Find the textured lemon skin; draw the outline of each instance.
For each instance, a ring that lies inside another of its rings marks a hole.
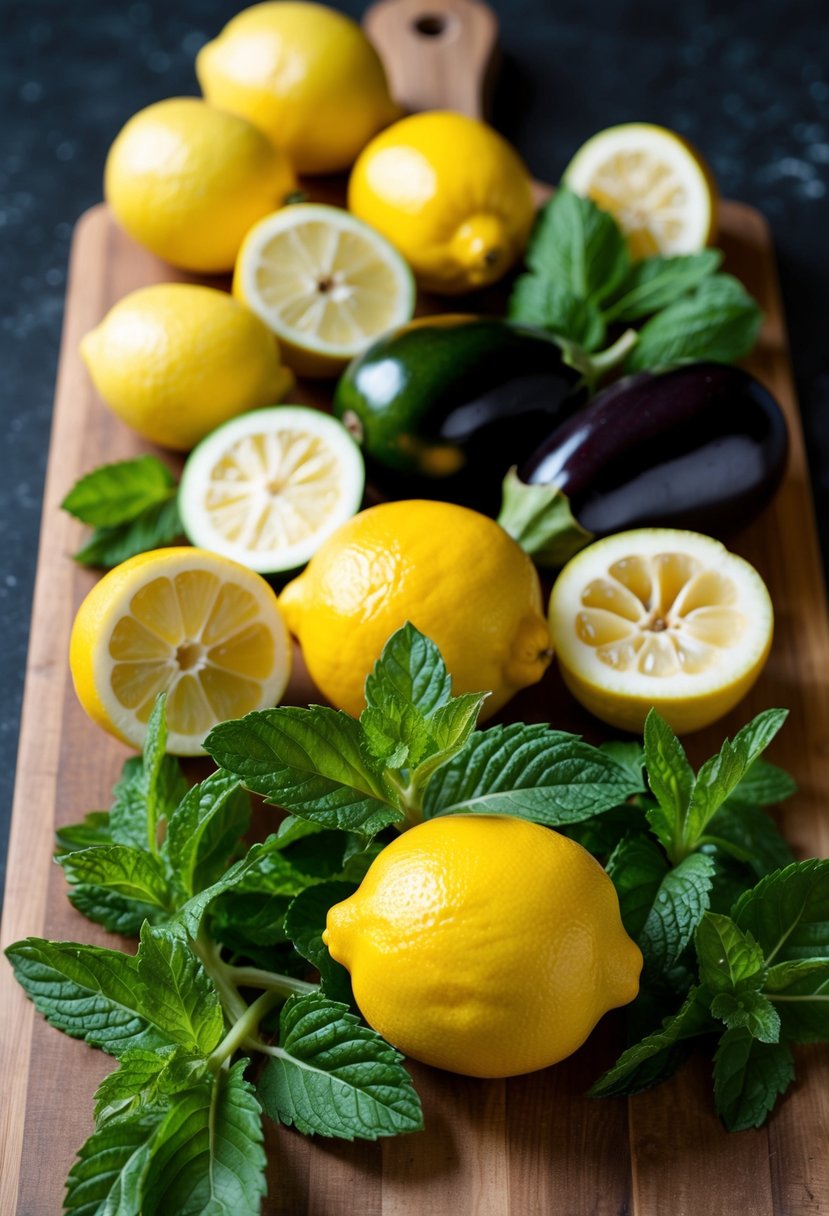
[[[172,265],[192,271],[212,273],[230,271],[244,236],[254,222],[279,207],[296,186],[296,176],[285,154],[274,147],[257,127],[237,115],[223,112],[196,98],[173,98],[151,105],[131,118],[116,138],[107,157],[104,179],[104,194],[120,224],[133,239]]]
[[[350,970],[356,1002],[369,1024],[408,1056],[434,1066],[476,1077],[503,1077],[537,1070],[559,1061],[579,1048],[604,1012],[635,999],[643,957],[622,926],[615,888],[599,864],[580,845],[546,828],[512,817],[460,815],[431,820],[404,833],[377,856],[356,893],[329,910],[325,938],[332,956]]]
[[[700,731],[723,717],[745,697],[762,673],[773,643],[774,612],[769,593],[759,574],[750,564],[711,537],[681,529],[643,528],[613,535],[595,542],[575,555],[561,571],[553,587],[548,613],[558,666],[565,683],[579,703],[602,722],[640,735],[650,708],[656,709],[678,735]],[[712,567],[741,576],[752,589],[753,605],[765,630],[762,642],[741,668],[717,684],[710,680],[704,688],[695,688],[692,682],[666,689],[665,682],[651,678],[647,691],[639,694],[621,687],[609,668],[606,683],[602,683],[583,661],[585,648],[576,635],[572,596],[573,588],[585,586],[600,572],[593,557],[621,545],[633,554],[655,548],[695,553],[702,542],[702,558],[709,549]]]
[[[205,45],[197,55],[196,73],[206,100],[255,124],[277,146],[284,150],[299,173],[322,174],[347,169],[371,137],[399,115],[401,111],[391,98],[381,60],[355,21],[322,5],[283,0],[253,5],[231,20],[216,39]]]
[[[535,213],[529,173],[517,154],[501,136],[481,121],[451,112],[437,111],[408,116],[376,136],[360,155],[349,179],[348,208],[383,234],[409,262],[421,287],[447,296],[486,286],[501,277],[518,259],[528,239]]]
[[[271,600],[273,628],[279,633],[284,629],[276,595],[264,579],[245,567],[213,553],[191,547],[178,546],[145,552],[127,560],[106,573],[94,585],[80,605],[70,634],[69,665],[75,691],[82,708],[97,725],[131,747],[141,746],[141,742],[124,734],[115,723],[105,703],[106,690],[102,688],[100,676],[101,655],[108,647],[113,628],[134,594],[156,577],[173,577],[183,570],[201,568],[247,586],[255,586],[267,604]],[[286,634],[282,690],[287,685],[291,669],[291,648]],[[183,755],[201,755],[204,751],[199,744],[173,749],[168,739],[168,750]]]
[[[293,374],[282,366],[277,342],[261,320],[226,293],[209,287],[183,284],[161,284],[136,290],[118,302],[98,326],[83,338],[80,349],[98,391],[112,411],[144,437],[162,446],[187,451],[219,425],[244,411],[279,402],[293,384]]]
[[[549,629],[543,617],[539,578],[530,559],[495,521],[461,506],[422,500],[405,500],[372,507],[343,524],[319,549],[304,572],[284,589],[279,601],[289,628],[299,640],[312,679],[333,705],[356,716],[364,706],[364,682],[390,636],[409,621],[436,643],[452,676],[454,693],[491,691],[484,705],[484,717],[492,714],[521,688],[540,680],[551,658]]]

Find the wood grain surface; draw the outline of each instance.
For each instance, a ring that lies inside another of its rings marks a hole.
[[[798,1079],[764,1130],[727,1135],[713,1112],[709,1064],[693,1058],[670,1083],[630,1100],[590,1101],[584,1091],[618,1051],[618,1022],[611,1015],[576,1056],[542,1073],[505,1081],[468,1080],[412,1064],[425,1112],[425,1132],[372,1145],[312,1141],[268,1123],[269,1191],[264,1216],[749,1216],[816,1216],[829,1210],[829,1051],[824,1047],[797,1050]],[[77,353],[78,340],[125,293],[145,284],[184,278],[130,242],[101,205],[81,217],[73,244],[43,515],[2,927],[2,945],[29,935],[113,944],[112,938],[76,914],[66,899],[63,875],[51,862],[54,829],[108,803],[127,750],[91,725],[75,700],[67,668],[67,643],[74,612],[96,577],[71,561],[83,530],[58,508],[75,479],[98,464],[148,451],[98,400]],[[696,764],[752,714],[772,704],[790,707],[791,716],[770,755],[794,773],[801,789],[781,813],[783,829],[798,856],[829,855],[829,628],[803,441],[787,355],[786,338],[769,232],[761,216],[742,204],[723,203],[720,238],[728,266],[759,300],[767,316],[761,339],[747,366],[771,388],[788,415],[792,444],[788,473],[773,506],[730,544],[757,566],[773,593],[778,628],[769,664],[749,698],[728,718],[686,742]],[[78,1148],[92,1128],[92,1094],[113,1060],[52,1030],[36,1015],[3,961],[0,965],[0,1214],[52,1216],[60,1211],[64,1180]],[[451,55],[440,49],[440,32],[423,35],[426,51],[412,50],[410,32],[422,9],[410,0],[386,0],[366,21],[391,68],[392,84],[409,104],[475,109],[496,28],[471,0],[442,0],[425,15],[452,17]],[[517,696],[502,717],[546,721],[596,739],[607,733],[572,703],[553,669],[542,684]],[[466,22],[480,20],[474,71],[462,90]],[[405,7],[404,55],[388,49],[396,27],[388,16],[394,6]],[[305,384],[297,399],[324,405],[327,388]],[[308,695],[303,677],[291,686],[294,700]],[[405,70],[420,92],[396,85]],[[335,199],[341,187],[328,183],[323,193]]]

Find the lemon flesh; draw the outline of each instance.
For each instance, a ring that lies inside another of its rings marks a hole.
[[[273,592],[261,576],[220,556],[191,548],[171,548],[142,554],[113,569],[98,582],[81,605],[74,623],[70,643],[70,665],[77,694],[86,712],[106,730],[139,749],[143,744],[148,720],[158,694],[167,693],[168,752],[181,755],[201,755],[203,738],[216,723],[276,704],[283,694],[291,671],[290,641]]]
[[[750,564],[707,535],[671,529],[641,529],[613,535],[586,548],[567,564],[555,583],[549,609],[551,631],[563,679],[579,701],[598,718],[622,729],[639,732],[650,708],[654,706],[678,734],[700,729],[723,716],[743,698],[760,674],[771,647],[774,611],[765,584]]]
[[[329,909],[324,937],[333,958],[349,969],[356,1001],[367,1022],[407,1055],[431,1065],[467,1075],[500,1078],[544,1068],[577,1050],[604,1012],[635,999],[643,956],[622,927],[615,887],[596,860],[576,842],[541,826],[508,816],[453,815],[427,821],[403,833],[377,856],[355,894]]]
[[[627,236],[631,254],[636,258],[659,255],[676,255],[697,252],[713,238],[716,225],[716,191],[712,175],[697,153],[676,133],[653,124],[631,123],[608,128],[591,137],[578,151],[564,172],[563,181],[576,193],[590,198],[613,215]]]
[[[349,360],[366,349],[378,335],[412,318],[415,301],[415,283],[406,262],[384,238],[343,210],[323,205],[296,204],[265,218],[252,228],[245,239],[235,267],[233,294],[258,315],[278,337],[287,363],[300,375],[325,376],[338,374]]]
[[[238,417],[208,436],[189,457],[180,483],[179,506],[185,530],[193,544],[212,550],[265,574],[289,570],[305,564],[323,541],[360,507],[364,486],[364,464],[358,447],[341,423],[314,409],[290,405],[261,410]]]

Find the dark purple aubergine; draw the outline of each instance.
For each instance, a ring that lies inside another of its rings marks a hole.
[[[721,536],[751,521],[769,501],[781,481],[788,453],[788,432],[780,407],[765,387],[743,370],[728,365],[701,362],[658,373],[645,372],[625,378],[599,394],[583,410],[556,428],[519,470],[510,492],[514,500],[527,495],[527,486],[558,489],[576,523],[591,536],[601,536],[639,526],[674,526]],[[516,529],[505,516],[517,509],[506,502],[500,521],[515,535]]]

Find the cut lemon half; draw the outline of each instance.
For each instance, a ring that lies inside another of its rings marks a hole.
[[[70,667],[78,698],[88,715],[110,733],[139,749],[143,746],[148,719],[158,693],[167,692],[168,752],[180,755],[200,755],[205,736],[216,723],[276,704],[284,693],[291,671],[291,644],[273,590],[259,575],[218,555],[191,548],[169,548],[141,554],[110,570],[92,589],[77,611],[70,642]]]
[[[179,508],[185,532],[194,544],[213,551],[263,573],[285,572],[306,564],[323,541],[360,508],[365,482],[364,463],[360,450],[344,426],[337,420],[312,408],[288,405],[257,410],[241,416],[220,427],[198,445],[187,460],[180,483]]]
[[[563,181],[575,193],[592,199],[598,206],[612,214],[626,234],[632,256],[638,259],[656,255],[678,255],[700,251],[713,237],[716,225],[716,188],[712,174],[700,157],[678,134],[660,126],[643,123],[629,123],[608,128],[596,134],[581,147],[565,170]]]
[[[710,537],[688,531],[646,528],[617,534],[597,542],[580,552],[564,567],[554,586],[549,612],[554,647],[563,677],[574,696],[596,717],[622,729],[640,732],[650,707],[655,707],[678,734],[697,730],[721,718],[743,698],[760,674],[769,652],[773,633],[773,609],[766,585],[751,565]]]
[[[317,204],[295,204],[284,208],[256,223],[246,236],[236,261],[232,293],[262,319],[278,337],[285,362],[298,374],[315,377],[337,375],[349,360],[367,348],[378,335],[412,318],[416,291],[413,275],[404,259],[384,237],[343,209]]]

